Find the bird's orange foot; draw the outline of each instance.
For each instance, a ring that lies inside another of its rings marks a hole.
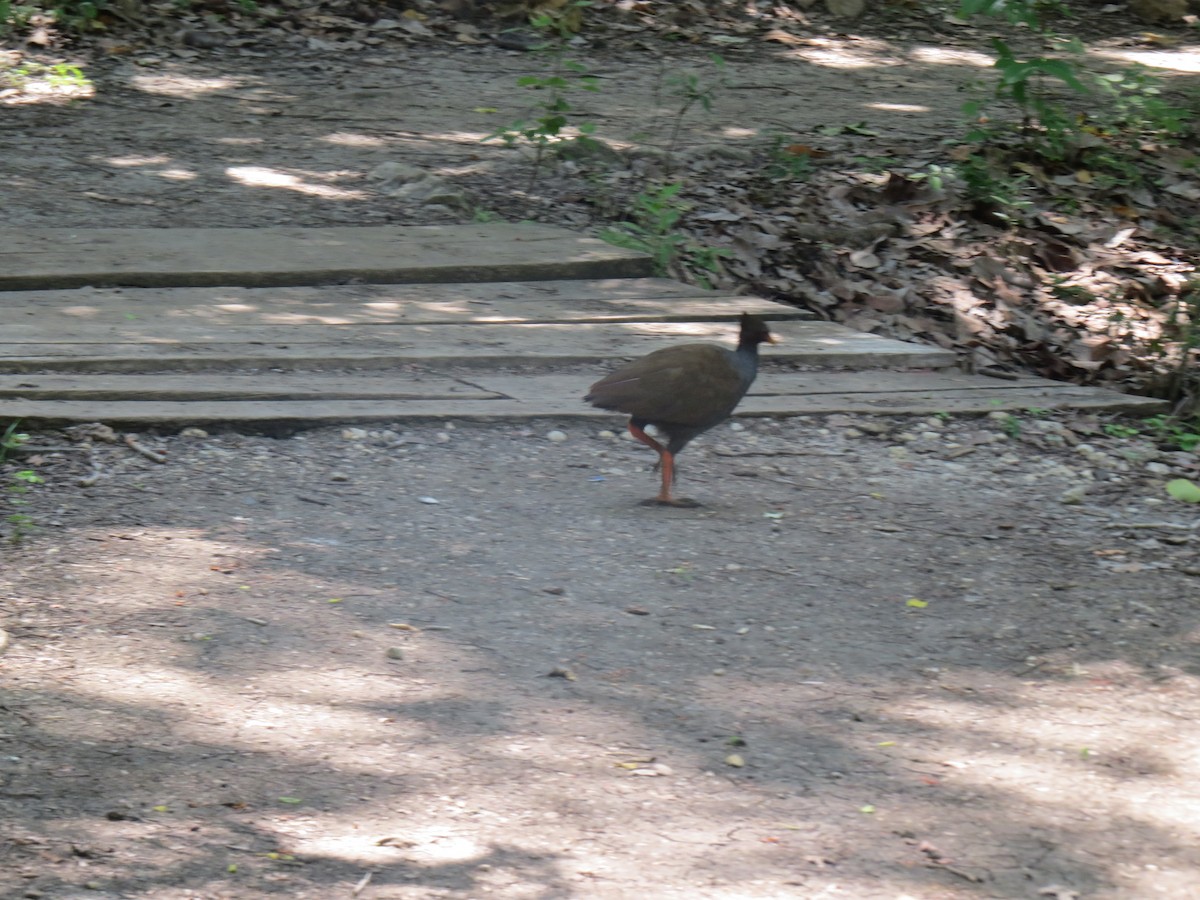
[[[665,499],[656,497],[641,501],[639,505],[646,506],[664,506],[678,508],[700,508],[704,505],[697,501],[686,498],[675,498]]]

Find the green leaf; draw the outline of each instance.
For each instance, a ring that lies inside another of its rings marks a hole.
[[[1168,494],[1173,498],[1184,502],[1193,503],[1200,503],[1200,487],[1190,480],[1180,478],[1168,482],[1165,487]]]

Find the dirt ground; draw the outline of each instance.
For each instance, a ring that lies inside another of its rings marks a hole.
[[[700,438],[681,458],[681,492],[707,502],[695,512],[638,507],[656,486],[645,451],[590,422],[412,424],[271,438],[230,434],[138,435],[140,446],[167,454],[162,465],[124,445],[35,434],[33,455],[15,461],[47,479],[23,497],[34,530],[0,552],[0,622],[11,640],[0,662],[0,894],[17,898],[479,898],[1056,898],[1060,900],[1200,897],[1200,563],[1197,509],[1165,497],[1167,477],[1198,477],[1198,457],[1104,434],[1094,419],[1066,416],[969,419],[747,421]],[[512,153],[477,140],[511,115],[514,77],[536,69],[529,56],[482,49],[415,48],[358,54],[146,52],[94,62],[95,100],[71,105],[13,104],[0,124],[0,168],[9,226],[224,226],[446,221],[444,213],[406,206],[369,175],[385,161],[425,166],[472,190],[484,208],[567,224],[587,219],[581,200],[523,193]],[[864,120],[877,128],[872,153],[917,147],[943,133],[961,98],[946,85],[979,72],[969,53],[922,67],[913,52],[866,38],[830,44],[825,67],[798,65],[785,51],[725,52],[744,87],[725,93],[688,140],[734,140],[759,128]],[[607,78],[594,117],[619,135],[645,129],[658,71],[645,54],[609,49],[589,62]],[[681,50],[668,64],[701,64],[703,53]]]
[[[1200,688],[1196,510],[1167,501],[1146,463],[1195,469],[1196,458],[1155,456],[1149,445],[1099,436],[1068,450],[1096,423],[1025,420],[1019,436],[1002,420],[862,422],[835,417],[722,428],[687,450],[681,488],[709,504],[699,512],[638,507],[655,487],[646,452],[591,423],[469,424],[302,434],[289,439],[224,435],[140,439],[170,459],[159,465],[121,445],[96,444],[86,463],[78,445],[44,437],[46,486],[29,497],[39,530],[7,555],[0,590],[13,643],[4,659],[5,897],[345,897],[368,874],[361,897],[521,897],[1186,898],[1200,890],[1196,829]],[[90,489],[72,483],[97,468],[106,476]]]

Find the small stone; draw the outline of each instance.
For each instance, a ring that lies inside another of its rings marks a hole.
[[[864,432],[876,435],[882,435],[890,433],[892,429],[891,425],[885,422],[881,422],[870,420],[860,420],[855,423],[855,427]]]
[[[598,433],[598,437],[605,440],[611,440],[616,439],[617,435],[613,431],[609,430],[603,430]]]
[[[350,480],[349,475],[339,471],[335,471],[330,474],[330,480],[334,482],[346,482]]]
[[[567,434],[560,430],[552,430],[546,434],[546,439],[552,442],[557,443],[565,442],[568,438]]]
[[[439,443],[446,443],[450,441],[451,437],[448,433],[444,432],[440,432],[436,434],[436,441]]]
[[[1171,472],[1171,467],[1165,464],[1158,462],[1150,462],[1145,465],[1145,469],[1149,474],[1163,476],[1169,475]]]
[[[389,648],[385,651],[385,655],[388,659],[395,660],[400,660],[404,659],[404,652],[402,648],[395,646]]]
[[[196,427],[189,427],[182,430],[179,434],[183,437],[190,438],[205,438],[209,437],[209,433],[203,429]]]
[[[1060,497],[1060,502],[1066,505],[1079,505],[1088,491],[1090,486],[1086,484],[1079,484],[1065,491]]]
[[[347,428],[343,430],[341,435],[343,440],[352,441],[359,441],[367,439],[368,435],[368,431],[361,428]]]
[[[738,422],[734,422],[729,425],[729,430],[735,432],[742,432],[746,430],[744,425]]]
[[[429,496],[423,496],[418,498],[418,502],[429,505],[436,505],[440,503],[439,499]]]

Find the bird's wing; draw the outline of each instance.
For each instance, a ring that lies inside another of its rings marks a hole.
[[[731,351],[717,344],[691,344],[678,347],[661,349],[623,366],[592,386],[586,399],[598,407],[623,412],[651,422],[688,424],[700,424],[723,410],[729,401],[735,402],[741,398],[742,380],[729,358]]]

